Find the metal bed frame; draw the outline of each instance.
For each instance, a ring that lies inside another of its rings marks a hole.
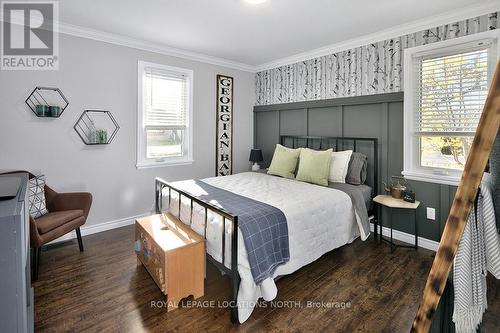
[[[156,213],[162,213],[162,196],[164,188],[168,188],[169,196],[169,208],[171,204],[172,191],[178,193],[179,206],[178,217],[180,219],[182,200],[182,196],[187,198],[191,201],[189,226],[192,226],[193,206],[194,202],[205,209],[205,215],[204,236],[206,239],[208,214],[208,209],[219,215],[223,218],[222,235],[222,258],[221,262],[213,258],[211,255],[207,254],[207,259],[220,270],[228,275],[230,279],[231,296],[230,309],[230,317],[232,323],[239,323],[237,301],[240,279],[238,271],[238,232],[231,232],[231,268],[225,267],[226,226],[228,222],[231,231],[238,230],[238,216],[226,210],[207,201],[202,200],[185,191],[178,189],[166,181],[157,177],[155,180],[155,207]],[[373,168],[373,186],[372,197],[378,194],[378,138],[346,137],[299,136],[292,136],[286,135],[280,137],[280,144],[286,145],[288,140],[292,141],[292,148],[302,147],[315,148],[313,145],[319,142],[319,146],[315,149],[325,149],[332,148],[338,152],[340,143],[343,150],[345,147],[345,143],[352,143],[353,151],[357,151],[358,142],[366,142],[371,143],[374,155]],[[378,220],[376,214],[376,210],[372,209],[371,212],[374,216],[375,230],[376,237]],[[305,146],[299,144],[305,142]],[[330,144],[335,141],[335,145]]]

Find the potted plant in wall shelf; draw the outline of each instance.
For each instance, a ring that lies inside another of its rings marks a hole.
[[[110,111],[98,110],[85,110],[75,124],[74,129],[82,140],[87,145],[103,145],[110,144],[114,138],[120,127],[114,118]]]

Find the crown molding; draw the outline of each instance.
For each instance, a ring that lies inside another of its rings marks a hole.
[[[65,34],[94,40],[114,44],[151,52],[172,56],[194,61],[250,72],[255,72],[255,66],[250,65],[218,57],[208,55],[172,47],[163,44],[144,41],[122,35],[109,33],[92,29],[60,22],[59,25],[59,32]]]
[[[491,13],[500,10],[500,5],[491,1],[490,3],[464,7],[456,10],[433,16],[420,20],[410,22],[370,34],[333,44],[268,62],[254,67],[254,71],[258,72],[275,68],[282,66],[320,57],[338,52],[347,50],[377,42],[421,31],[427,29]]]
[[[185,59],[214,65],[250,72],[255,72],[255,66],[250,65],[222,58],[172,47],[159,43],[150,42],[137,39],[123,35],[111,33],[58,21],[58,32],[64,34],[93,40],[108,43],[161,54]],[[24,18],[14,14],[11,18],[11,23],[20,25],[24,24]],[[3,21],[3,16],[0,16],[0,21]]]

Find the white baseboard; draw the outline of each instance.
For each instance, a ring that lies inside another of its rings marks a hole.
[[[138,215],[115,220],[102,223],[85,226],[85,225],[80,228],[82,236],[84,236],[106,231],[133,224],[136,219],[153,214],[149,212]],[[393,239],[401,241],[410,244],[414,244],[414,235],[393,229]],[[421,237],[418,237],[419,247],[420,247],[434,251],[436,251],[440,243],[438,242]],[[65,235],[48,243],[51,244],[70,240],[76,238],[76,232],[73,231]],[[387,237],[390,237],[390,228],[386,227],[382,227],[382,234]],[[371,232],[374,232],[374,225],[370,222],[370,228]]]
[[[413,234],[409,234],[395,229],[393,229],[393,239],[398,240],[402,242],[410,244],[414,244],[415,240],[415,236]],[[418,237],[418,243],[419,247],[434,251],[437,251],[440,242],[438,242],[421,237]],[[390,237],[390,228],[386,227],[382,227],[382,234],[386,237]],[[370,223],[370,228],[371,232],[374,232],[374,225]]]
[[[135,220],[142,217],[147,216],[153,214],[149,212],[150,213],[146,213],[130,217],[115,220],[97,224],[87,225],[80,227],[81,232],[82,236],[84,236],[102,232],[129,225],[134,224]],[[46,244],[52,244],[56,243],[70,240],[76,238],[76,233],[77,232],[73,231]]]

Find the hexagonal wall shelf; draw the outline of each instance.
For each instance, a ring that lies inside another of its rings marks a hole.
[[[45,87],[36,87],[28,97],[25,102],[30,108],[37,117],[47,117],[56,118],[60,117],[69,104],[67,99],[59,88]]]
[[[75,124],[74,129],[86,145],[103,145],[111,143],[120,127],[112,115],[110,111],[98,110],[85,110]]]

